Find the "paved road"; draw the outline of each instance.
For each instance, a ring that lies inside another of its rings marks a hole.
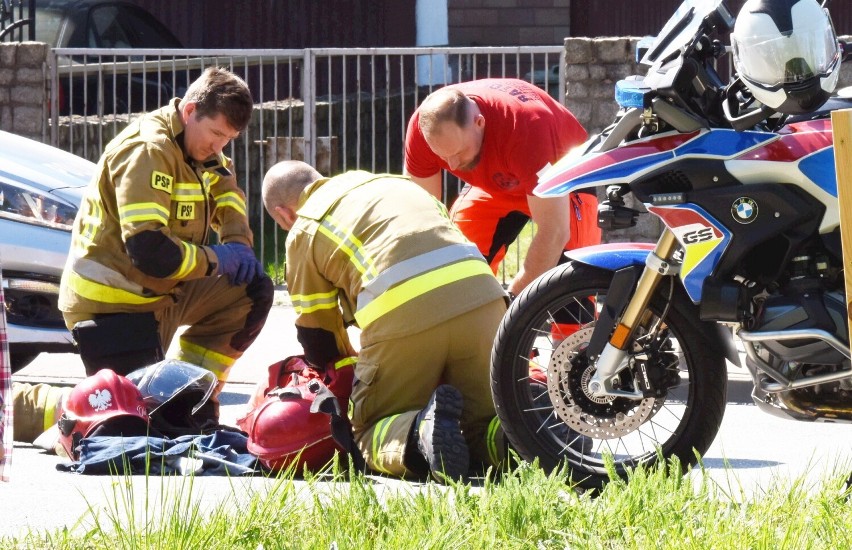
[[[779,479],[803,475],[815,482],[834,472],[852,472],[852,426],[793,422],[768,415],[749,404],[747,379],[742,372],[732,370],[729,403],[720,432],[704,459],[706,470],[717,483],[739,495],[741,490],[748,496]],[[55,470],[58,458],[23,444],[16,444],[13,454],[12,482],[0,485],[0,535],[17,534],[28,528],[53,530],[65,526],[72,528],[81,517],[89,517],[88,508],[99,510],[103,519],[111,509],[110,504],[122,500],[115,495],[125,486],[109,478],[62,473]],[[285,303],[273,308],[268,322],[257,341],[234,367],[231,378],[222,395],[222,420],[229,424],[241,414],[257,380],[265,377],[266,367],[277,360],[300,351],[292,324],[293,312]],[[266,479],[231,479],[204,477],[194,479],[192,495],[204,506],[227,502],[237,502],[247,494],[269,488],[272,484]],[[42,354],[33,364],[14,376],[16,380],[73,384],[85,375],[78,357],[72,354]],[[180,481],[134,476],[132,480],[134,501],[140,518],[146,502],[155,503],[164,489],[173,494]],[[399,481],[376,478],[382,489],[394,490],[411,486]]]

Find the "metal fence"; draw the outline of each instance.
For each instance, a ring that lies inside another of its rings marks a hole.
[[[563,46],[530,47],[414,48],[336,48],[293,50],[214,50],[54,49],[49,59],[49,126],[51,143],[96,162],[105,144],[136,114],[156,108],[176,96],[209,65],[224,66],[247,80],[257,105],[251,125],[230,146],[228,153],[235,161],[239,181],[246,191],[252,226],[263,262],[283,265],[283,236],[264,214],[260,198],[260,183],[267,168],[282,159],[302,159],[331,176],[352,169],[397,173],[403,170],[403,145],[407,122],[417,105],[432,91],[448,83],[488,77],[517,77],[535,83],[559,99],[565,95],[564,54]],[[452,202],[459,191],[459,181],[445,177],[445,202]],[[515,271],[520,260],[517,252],[509,258],[509,272]]]

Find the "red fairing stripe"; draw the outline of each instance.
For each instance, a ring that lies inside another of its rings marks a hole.
[[[539,186],[541,192],[545,192],[555,185],[560,185],[573,179],[622,162],[662,152],[673,150],[696,137],[700,132],[696,131],[686,134],[675,134],[660,137],[618,148],[595,156],[577,164],[570,166],[565,170],[554,175],[545,181],[540,181]]]
[[[749,151],[737,157],[736,160],[748,160],[782,162],[795,162],[815,152],[833,145],[830,120],[814,120],[789,125],[779,130],[780,138]]]

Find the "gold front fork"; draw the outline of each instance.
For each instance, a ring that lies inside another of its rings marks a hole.
[[[596,370],[589,382],[589,391],[596,396],[614,396],[641,397],[641,392],[628,392],[614,388],[613,380],[626,362],[627,348],[646,311],[652,296],[663,277],[676,274],[679,266],[671,262],[672,257],[678,246],[678,242],[673,233],[667,228],[663,232],[654,250],[646,260],[646,265],[639,279],[636,290],[627,305],[609,341],[596,362]]]
[[[625,349],[649,304],[652,296],[663,277],[670,274],[672,269],[671,258],[678,245],[676,238],[670,230],[666,228],[658,241],[655,249],[646,262],[646,266],[641,275],[635,292],[629,302],[610,340],[610,344],[619,349]]]

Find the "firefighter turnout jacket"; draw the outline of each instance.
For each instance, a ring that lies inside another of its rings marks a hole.
[[[504,296],[504,291],[479,252],[450,222],[444,205],[407,178],[356,171],[351,171],[333,178],[318,180],[305,189],[300,199],[297,219],[287,238],[287,284],[297,317],[297,332],[310,362],[323,365],[335,356],[353,354],[344,326],[355,323],[361,330],[360,344],[363,348],[375,342],[417,333]],[[325,332],[333,333],[335,347],[329,351],[330,340]]]
[[[287,237],[287,283],[295,311],[297,335],[309,362],[323,366],[336,357],[354,354],[344,326],[354,322],[361,330],[350,416],[356,443],[370,469],[392,475],[411,474],[405,456],[414,420],[440,382],[456,386],[465,398],[460,426],[473,456],[485,463],[497,465],[500,433],[490,392],[488,375],[490,352],[497,327],[506,309],[505,293],[478,249],[451,223],[444,205],[408,178],[354,171],[328,179],[320,179],[302,191],[296,220]]]
[[[217,232],[222,243],[234,241],[252,246],[252,234],[248,224],[244,192],[238,188],[229,159],[223,155],[200,163],[188,158],[181,148],[183,127],[178,110],[179,101],[177,97],[168,105],[134,121],[108,144],[98,164],[95,179],[89,186],[74,225],[68,262],[62,278],[59,307],[64,312],[79,314],[156,311],[175,304],[175,290],[179,283],[217,274],[217,259],[214,252],[206,246],[211,228]]]

